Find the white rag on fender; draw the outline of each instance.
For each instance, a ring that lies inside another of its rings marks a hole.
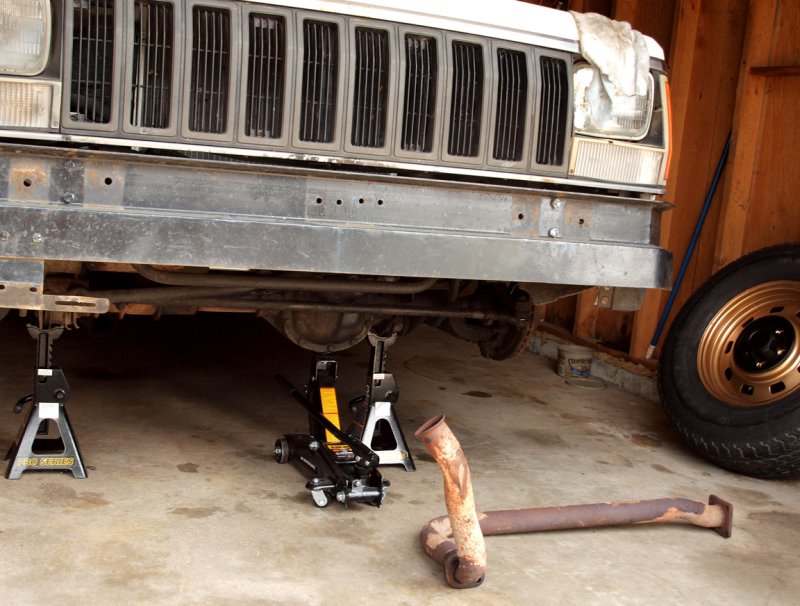
[[[572,12],[578,31],[582,56],[602,73],[614,89],[611,93],[627,96],[647,94],[650,57],[644,35],[633,29],[628,22],[615,21],[595,13],[582,13]]]
[[[636,95],[646,95],[648,91],[648,80],[650,57],[644,36],[632,28],[629,23],[612,20],[599,14],[571,12],[577,27],[582,56],[601,73],[601,82],[594,82],[593,88],[601,86],[613,106]]]

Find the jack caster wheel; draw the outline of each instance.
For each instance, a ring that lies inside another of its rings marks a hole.
[[[276,441],[274,451],[274,456],[277,463],[281,464],[285,464],[289,462],[290,458],[290,447],[287,440],[284,438],[280,438]]]

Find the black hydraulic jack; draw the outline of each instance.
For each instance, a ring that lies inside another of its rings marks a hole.
[[[24,471],[70,471],[76,479],[86,479],[86,471],[66,411],[66,405],[69,398],[70,389],[62,370],[52,366],[52,343],[63,334],[63,327],[45,329],[29,326],[28,331],[37,342],[34,389],[33,394],[23,397],[15,404],[14,411],[20,414],[26,404],[31,403],[30,409],[15,441],[5,457],[9,462],[6,474],[6,479],[19,479]]]
[[[310,379],[304,396],[282,376],[275,377],[309,413],[310,434],[287,434],[275,442],[275,460],[280,463],[291,463],[309,479],[306,487],[310,492],[316,506],[324,507],[334,500],[346,506],[354,501],[380,507],[390,483],[379,473],[378,464],[402,464],[407,471],[414,471],[415,467],[393,409],[393,404],[397,401],[398,391],[393,376],[385,371],[386,348],[395,340],[380,338],[370,335],[371,359],[365,395],[350,402],[351,411],[355,413],[355,418],[346,431],[342,431],[335,388],[338,365],[333,354],[317,354],[313,360]]]

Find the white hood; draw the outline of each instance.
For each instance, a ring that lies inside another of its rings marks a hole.
[[[255,3],[289,6],[303,9],[385,20],[465,33],[542,46],[572,52],[579,52],[578,30],[570,13],[513,0],[492,0],[484,2],[469,2],[462,0],[374,0],[370,1],[320,0],[249,0]],[[644,37],[650,57],[663,60],[665,55],[659,45],[649,37]]]

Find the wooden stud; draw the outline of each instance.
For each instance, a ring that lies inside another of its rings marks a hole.
[[[597,303],[598,290],[596,287],[582,292],[577,295],[573,333],[581,338],[592,339],[596,339],[598,312]]]

